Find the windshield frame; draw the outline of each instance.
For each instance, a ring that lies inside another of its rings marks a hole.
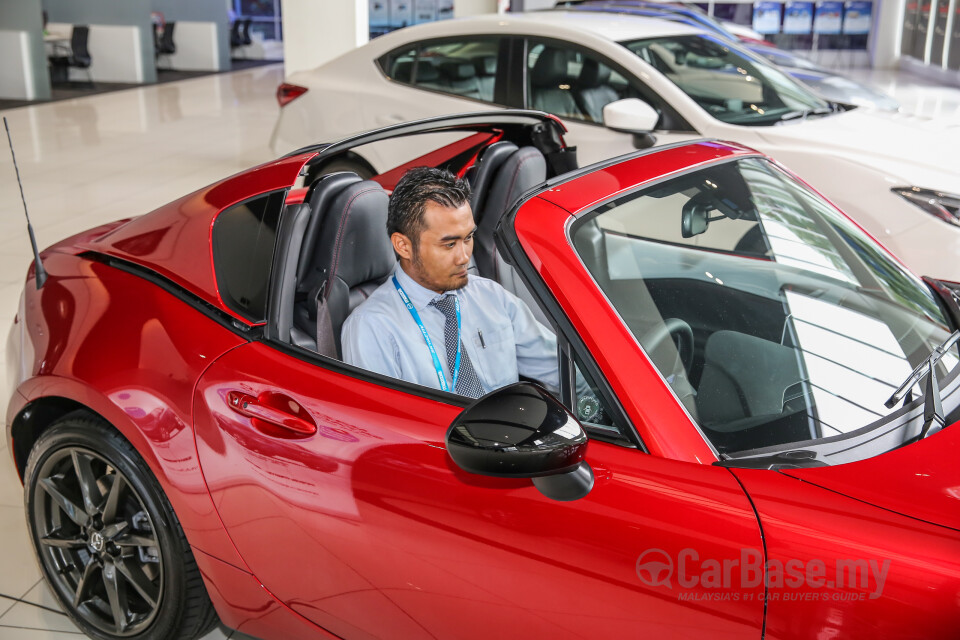
[[[792,120],[803,121],[808,114],[827,115],[838,112],[836,104],[819,96],[808,87],[797,81],[792,76],[763,57],[741,46],[713,33],[700,32],[622,40],[616,43],[677,88],[707,116],[711,119],[726,125],[752,127],[773,126]],[[750,75],[741,69],[744,75],[758,78],[763,92],[765,87],[775,92],[779,100],[786,105],[787,101],[782,92],[782,87],[787,87],[803,99],[807,106],[798,109],[780,108],[771,115],[760,113],[748,120],[742,120],[746,116],[750,116],[749,111],[744,111],[734,119],[725,119],[712,112],[691,92],[668,75],[642,58],[639,52],[632,48],[646,43],[667,42],[681,43],[693,39],[698,39],[729,50],[752,65],[759,73]]]
[[[717,458],[716,465],[755,468],[758,459],[801,450],[812,453],[810,458],[776,464],[770,468],[834,465],[870,458],[911,443],[923,422],[924,400],[922,393],[883,416],[847,433],[729,452],[720,452],[696,419],[690,413],[651,356],[584,261],[574,242],[575,234],[584,224],[606,212],[609,204],[655,188],[660,184],[719,165],[758,159],[765,162],[778,173],[812,195],[821,199],[839,214],[858,227],[845,213],[801,182],[777,163],[760,152],[704,162],[659,177],[595,202],[570,217],[565,226],[566,241],[583,270],[606,302],[608,310],[616,316],[639,350],[651,363],[663,385],[690,423]],[[938,377],[941,399],[946,409],[947,427],[960,420],[960,362],[942,377]],[[956,322],[935,289],[921,279],[920,288],[931,296],[943,312],[948,325]],[[911,430],[916,433],[906,437]],[[953,347],[960,352],[960,345]],[[878,250],[885,251],[879,244]]]

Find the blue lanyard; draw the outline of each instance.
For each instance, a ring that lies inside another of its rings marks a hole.
[[[451,387],[455,389],[461,362],[461,316],[459,298],[455,296],[455,304],[457,323],[457,347],[454,370],[452,374],[452,384],[448,386],[438,356],[431,339],[416,309],[394,275],[392,279],[397,291],[409,312],[417,324],[423,336],[431,355],[438,379],[441,391],[450,391]]]

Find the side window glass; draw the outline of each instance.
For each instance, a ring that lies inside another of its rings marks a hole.
[[[545,111],[567,118],[599,123],[603,123],[603,108],[608,104],[624,98],[642,98],[660,112],[660,101],[652,101],[640,92],[628,79],[597,56],[550,41],[529,40],[527,54],[527,107]]]
[[[212,248],[215,271],[219,292],[224,301],[231,309],[252,322],[263,322],[266,315],[266,298],[271,266],[273,259],[277,229],[285,194],[283,190],[250,199],[226,209],[217,216],[212,232]]]
[[[395,80],[428,89],[442,91],[449,94],[491,102],[493,101],[498,58],[499,38],[483,37],[423,44],[417,49],[401,50],[388,55],[381,64],[388,76]]]
[[[578,52],[552,42],[542,42],[531,39],[528,43],[527,58],[527,107],[551,113],[564,118],[587,119],[577,103],[573,89],[582,65],[582,58]]]
[[[380,61],[381,68],[388,77],[396,81],[410,85],[413,81],[413,72],[417,51],[416,47],[412,47],[392,52],[383,57]]]
[[[691,126],[653,91],[637,78],[628,78],[598,56],[552,41],[529,39],[527,45],[526,76],[526,107],[544,111],[566,118],[598,123],[603,123],[603,107],[614,101],[627,98],[638,98],[648,103],[661,116],[656,128],[677,131],[693,131]]]

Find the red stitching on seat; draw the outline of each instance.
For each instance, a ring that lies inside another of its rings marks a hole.
[[[352,207],[357,198],[364,194],[384,191],[378,184],[376,187],[368,187],[352,196],[347,205],[343,216],[340,221],[335,249],[334,259],[330,273],[326,282],[327,294],[328,296],[334,275],[338,272],[339,266],[340,251],[347,221],[352,211]]]
[[[514,171],[509,187],[505,192],[505,199],[509,198],[515,186],[517,180],[524,164],[530,160],[541,156],[538,150],[527,147],[528,148],[518,149],[517,153],[526,150],[526,152],[520,159]],[[498,253],[495,244],[492,251],[493,259],[493,268],[495,279],[499,284],[500,281],[499,264],[497,259]],[[506,206],[511,203],[507,199],[499,208],[500,213],[497,219],[499,220],[505,212]]]

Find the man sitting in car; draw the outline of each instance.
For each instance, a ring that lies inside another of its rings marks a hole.
[[[393,275],[351,314],[342,327],[343,361],[384,375],[475,398],[493,390],[518,381],[520,375],[539,381],[552,390],[560,388],[555,334],[537,321],[526,304],[494,281],[468,273],[476,227],[470,204],[470,184],[444,170],[423,167],[409,170],[395,187],[389,203],[387,231],[400,262]]]

